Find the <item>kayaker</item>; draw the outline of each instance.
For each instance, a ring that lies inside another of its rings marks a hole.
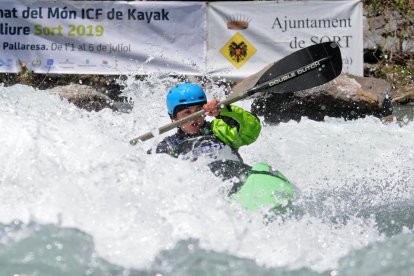
[[[244,163],[238,151],[240,147],[254,142],[258,137],[261,130],[260,120],[253,114],[235,105],[219,106],[219,102],[216,98],[208,101],[204,91],[200,86],[194,83],[183,83],[174,87],[168,92],[166,100],[169,115],[173,121],[183,118],[203,109],[205,110],[205,115],[215,117],[210,123],[201,117],[185,123],[178,128],[176,133],[163,139],[156,147],[156,153],[165,153],[175,157],[195,161],[204,160],[213,173],[224,180],[233,179],[233,185],[228,195],[234,197],[244,208],[254,211],[266,206],[270,206],[279,212],[285,212],[290,203],[293,196],[292,186],[289,182],[280,172],[272,170],[270,166],[264,163],[257,163],[252,167]]]
[[[259,119],[254,115],[238,106],[232,105],[220,107],[218,99],[207,100],[206,94],[200,86],[194,83],[182,83],[172,88],[168,93],[166,99],[168,113],[172,120],[175,121],[204,109],[206,116],[211,116],[216,117],[210,122],[205,120],[203,116],[192,121],[185,123],[177,129],[175,134],[167,137],[156,146],[156,153],[166,153],[174,157],[195,161],[202,157],[207,157],[209,162],[230,160],[238,162],[244,162],[237,150],[242,146],[253,143],[258,137],[261,129],[261,124]]]

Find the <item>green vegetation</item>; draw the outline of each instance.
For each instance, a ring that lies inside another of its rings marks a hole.
[[[364,4],[364,8],[370,12],[372,12],[378,14],[384,13],[386,11],[393,10],[397,10],[407,14],[408,15],[412,17],[413,15],[413,11],[414,1],[412,0],[364,0],[363,3]]]

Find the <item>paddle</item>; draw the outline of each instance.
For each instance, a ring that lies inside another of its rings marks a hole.
[[[284,93],[300,91],[324,84],[338,76],[342,70],[342,60],[339,46],[334,42],[327,42],[313,45],[295,52],[268,66],[252,76],[245,79],[235,86],[232,93],[227,99],[220,101],[219,106],[225,106],[248,97],[258,92],[279,93]],[[157,133],[161,134],[204,115],[205,111],[201,110],[186,117],[159,128]],[[131,145],[135,145],[140,141],[144,141],[154,137],[153,132],[149,132],[129,141]]]

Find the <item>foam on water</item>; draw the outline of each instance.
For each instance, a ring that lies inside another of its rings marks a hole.
[[[89,112],[79,109],[47,91],[38,91],[26,86],[0,87],[0,165],[0,223],[9,223],[16,219],[25,222],[48,223],[80,229],[93,237],[97,253],[102,257],[119,265],[141,269],[148,268],[160,252],[174,248],[180,240],[198,240],[200,248],[229,254],[236,257],[252,259],[261,266],[294,269],[305,267],[319,272],[337,268],[339,260],[352,252],[376,242],[383,242],[404,229],[410,236],[413,221],[412,212],[407,213],[403,210],[413,210],[414,188],[414,125],[411,121],[402,127],[395,123],[385,124],[373,117],[352,121],[328,118],[323,123],[304,119],[299,123],[291,122],[273,126],[264,126],[258,141],[239,150],[247,163],[266,162],[284,173],[300,190],[295,204],[296,210],[292,216],[264,223],[262,214],[248,214],[226,198],[225,194],[232,184],[216,178],[203,166],[162,155],[148,155],[145,151],[155,146],[160,137],[133,147],[127,142],[132,138],[169,122],[164,105],[165,91],[177,81],[169,77],[152,76],[145,81],[127,80],[127,88],[123,93],[134,100],[134,109],[129,113],[115,113],[108,109],[97,112]],[[214,85],[207,96],[224,98],[224,91]],[[244,101],[239,104],[248,109],[250,101]],[[383,227],[379,227],[379,215],[385,220]]]

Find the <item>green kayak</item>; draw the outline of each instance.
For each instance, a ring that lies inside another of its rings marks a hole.
[[[289,207],[290,209],[292,202],[294,193],[293,186],[283,174],[277,171],[273,171],[269,165],[264,163],[256,163],[251,169],[247,177],[247,178],[231,196],[231,198],[238,202],[241,206],[250,211],[256,211],[265,208],[273,209],[279,212],[286,212]]]
[[[217,161],[210,164],[210,169],[218,176],[225,180],[236,177],[240,179],[240,182],[235,183],[228,196],[237,202],[248,211],[256,211],[264,209],[270,209],[280,213],[284,213],[291,208],[294,195],[294,190],[293,186],[289,181],[282,173],[275,171],[266,163],[257,163],[253,167],[240,162],[226,160],[228,161]]]

